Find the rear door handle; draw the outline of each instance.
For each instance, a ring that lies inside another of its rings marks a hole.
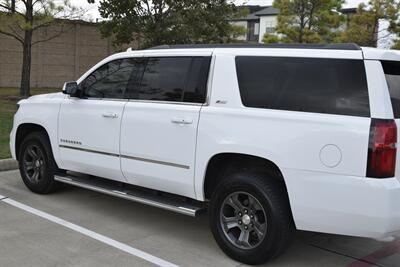
[[[194,121],[190,119],[178,118],[172,118],[171,121],[172,123],[179,124],[192,124],[193,122]]]
[[[112,112],[108,113],[104,113],[101,115],[105,118],[118,118],[118,115],[115,113],[110,113]]]

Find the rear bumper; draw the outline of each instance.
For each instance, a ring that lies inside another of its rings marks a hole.
[[[293,214],[296,225],[298,229],[312,231],[382,239],[387,237],[396,236],[400,236],[400,178],[377,179],[339,175],[326,173],[292,170],[287,169],[283,170]]]

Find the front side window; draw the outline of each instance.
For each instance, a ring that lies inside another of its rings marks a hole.
[[[394,116],[396,118],[400,118],[400,62],[392,61],[382,61],[382,64],[386,78],[387,83],[389,88],[389,91],[391,99]]]
[[[249,107],[295,111],[336,114],[345,115],[369,117],[370,115],[368,90],[363,60],[339,59],[307,58],[276,57],[237,56],[236,63],[238,81],[243,105]]]
[[[182,102],[203,103],[205,99],[206,87],[206,83],[208,74],[209,62],[209,58],[205,57],[161,57],[159,58],[148,58],[141,82],[137,98],[143,100],[165,101]]]
[[[129,58],[125,59],[121,59],[112,61],[100,67],[81,82],[80,86],[83,91],[83,97],[108,98],[123,98],[125,93],[126,88],[131,77],[134,72],[134,70],[138,68],[137,64],[137,60],[133,58]]]

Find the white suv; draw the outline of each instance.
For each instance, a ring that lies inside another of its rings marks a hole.
[[[278,256],[288,247],[296,229],[382,239],[392,238],[400,234],[400,171],[397,145],[400,121],[400,52],[361,48],[352,44],[332,45],[228,45],[160,46],[148,50],[123,52],[104,59],[88,71],[76,82],[66,83],[62,93],[35,96],[19,102],[19,109],[15,116],[10,145],[13,157],[18,160],[22,179],[31,191],[42,194],[52,192],[59,183],[66,183],[193,216],[208,208],[211,229],[217,242],[226,254],[239,261],[250,264],[258,264]]]

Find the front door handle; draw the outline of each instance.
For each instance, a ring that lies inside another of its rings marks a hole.
[[[115,113],[110,113],[112,112],[108,113],[104,113],[101,115],[105,118],[118,118],[118,115]]]
[[[172,118],[171,121],[172,123],[179,124],[192,124],[193,122],[194,121],[190,119],[178,118]]]

